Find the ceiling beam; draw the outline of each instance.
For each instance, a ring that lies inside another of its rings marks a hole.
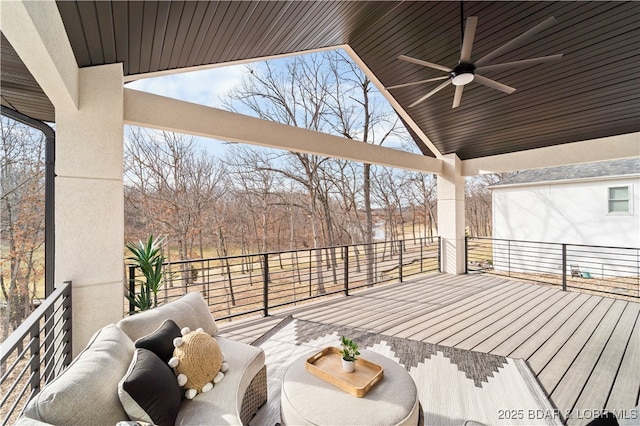
[[[78,80],[79,70],[56,4],[53,0],[37,1],[3,1],[0,22],[0,29],[10,43],[47,96],[56,107],[77,109],[79,104],[78,99]]]
[[[462,164],[462,175],[467,176],[474,176],[489,173],[500,173],[557,166],[610,160],[640,156],[640,132],[571,143],[488,157],[465,160]]]
[[[250,144],[291,151],[337,158],[359,162],[430,173],[442,173],[442,161],[434,158],[348,139],[227,111],[130,89],[124,89],[124,119],[126,124],[194,135],[203,137]]]

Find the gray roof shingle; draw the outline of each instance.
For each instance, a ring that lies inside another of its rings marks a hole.
[[[491,187],[507,185],[525,184],[560,181],[613,176],[619,176],[640,174],[640,157],[631,158],[599,162],[578,164],[541,169],[527,170],[513,173]]]

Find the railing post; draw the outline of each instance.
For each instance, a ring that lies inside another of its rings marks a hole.
[[[399,240],[399,282],[403,283],[403,240]]]
[[[129,297],[130,295],[129,302],[129,313],[134,312],[135,308],[133,301],[135,297],[135,271],[136,267],[134,265],[130,265],[129,268]]]
[[[45,338],[43,355],[44,353],[44,376],[46,382],[53,372],[55,350],[54,347],[54,329],[56,321],[55,316],[55,308],[52,306],[47,309],[44,318],[44,334]]]
[[[441,256],[442,250],[441,237],[439,236],[437,237],[438,257],[438,272],[441,273],[442,273],[442,254]]]
[[[345,296],[349,296],[349,247],[344,245],[343,249],[344,265],[344,290]]]
[[[63,321],[65,332],[65,342],[66,348],[62,365],[64,369],[72,362],[72,347],[73,343],[72,328],[73,308],[72,303],[72,297],[73,293],[71,280],[64,283],[68,285],[66,291],[66,296],[63,300],[64,311],[63,315],[64,321]]]
[[[424,272],[424,248],[425,241],[423,237],[421,237],[419,238],[420,244],[420,271],[421,273]]]
[[[468,241],[469,237],[467,236],[466,235],[464,241],[464,245],[465,267],[464,274],[468,274],[469,255],[468,252]]]
[[[268,292],[269,272],[268,255],[266,252],[263,256],[263,309],[265,317],[269,315],[268,308],[269,310],[269,296]]]
[[[567,291],[567,253],[566,248],[567,250],[566,244],[562,244],[562,289],[563,291]]]
[[[40,335],[39,322],[36,322],[31,329],[30,336],[31,337],[30,350],[31,358],[29,362],[30,371],[31,371],[30,385],[32,392],[34,395],[38,393],[40,389],[40,379],[41,381],[40,366],[41,362],[40,355]]]
[[[510,278],[511,274],[511,254],[510,256],[511,250],[511,240],[508,240],[508,275]]]

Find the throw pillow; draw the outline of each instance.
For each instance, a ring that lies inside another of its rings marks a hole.
[[[120,402],[117,390],[119,380],[126,372],[134,352],[134,344],[116,325],[112,324],[104,327],[95,334],[85,349],[79,354],[65,371],[42,389],[29,403],[25,409],[25,416],[46,423],[60,425],[114,425],[119,421],[127,419],[127,415]]]
[[[186,326],[182,331],[183,336],[174,340],[175,348],[169,366],[174,368],[177,378],[177,384],[187,389],[185,395],[187,399],[193,399],[198,393],[207,392],[223,379],[228,366],[224,361],[222,352],[215,338],[205,332],[200,328],[192,332]]]
[[[128,371],[118,385],[118,394],[123,407],[131,420],[146,422],[159,426],[174,425],[181,404],[181,391],[176,382],[173,372],[157,355],[146,349],[138,348],[135,352]]]
[[[154,332],[139,339],[134,342],[136,348],[143,348],[151,351],[157,355],[160,359],[166,363],[170,360],[173,355],[174,346],[173,343],[174,339],[181,336],[181,330],[172,319],[167,319]]]

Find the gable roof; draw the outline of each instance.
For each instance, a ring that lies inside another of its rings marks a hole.
[[[510,185],[518,185],[564,181],[570,181],[582,179],[587,179],[611,177],[617,177],[635,175],[640,176],[640,158],[628,158],[626,159],[562,166],[541,169],[527,170],[511,174],[497,183],[490,188]]]

